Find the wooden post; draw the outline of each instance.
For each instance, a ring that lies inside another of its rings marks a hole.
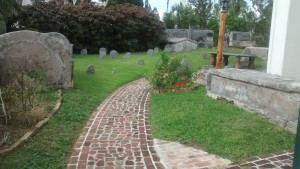
[[[222,67],[222,58],[224,42],[225,26],[227,13],[223,12],[220,15],[220,23],[218,39],[218,43],[217,56],[217,60],[216,67],[217,69],[221,69]]]

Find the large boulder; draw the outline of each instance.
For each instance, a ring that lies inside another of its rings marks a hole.
[[[63,88],[67,88],[72,87],[72,46],[66,38],[62,35],[58,33],[43,34],[38,32],[30,31],[24,30],[26,31],[20,31],[8,33],[0,35],[0,77],[1,75],[0,82],[1,84],[5,84],[9,83],[16,74],[20,72],[27,72],[33,70],[43,70],[46,74],[46,80],[48,84],[54,87]]]

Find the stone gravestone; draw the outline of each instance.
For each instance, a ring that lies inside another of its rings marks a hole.
[[[224,41],[223,50],[223,52],[228,50],[228,45],[227,41]]]
[[[89,64],[87,68],[86,69],[86,73],[89,74],[94,74],[95,72],[95,67],[94,66],[90,64],[90,66]]]
[[[110,51],[110,57],[112,58],[116,58],[118,56],[118,52],[114,50]]]
[[[153,49],[149,49],[147,52],[148,57],[149,56],[153,56],[154,54],[154,50]]]
[[[189,70],[192,70],[192,63],[187,59],[182,59],[181,64],[188,67]]]
[[[130,58],[132,54],[130,52],[126,52],[124,56],[126,58]]]
[[[99,49],[99,58],[102,58],[100,59],[104,58],[105,55],[106,57],[107,52],[106,48],[103,48],[103,47]]]
[[[172,46],[168,44],[167,44],[164,49],[164,52],[171,52],[172,50]]]
[[[87,49],[86,50],[85,48],[81,50],[80,54],[85,55],[87,55],[88,54]]]
[[[157,47],[155,47],[154,50],[154,54],[157,54],[158,53],[160,49]]]
[[[202,59],[205,59],[207,57],[207,53],[202,53],[201,55]]]
[[[144,64],[144,59],[140,58],[137,60],[137,64],[142,65]]]

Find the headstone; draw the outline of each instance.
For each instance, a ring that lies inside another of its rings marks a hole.
[[[147,52],[148,57],[149,56],[153,56],[154,54],[154,50],[153,49],[149,49]]]
[[[86,69],[86,73],[89,74],[94,74],[95,72],[95,67],[92,65],[88,65],[88,67]]]
[[[126,58],[130,58],[132,54],[130,52],[126,52],[124,56]]]
[[[138,59],[137,60],[137,64],[142,65],[144,64],[144,59],[140,58]]]
[[[188,67],[190,69],[188,70],[192,70],[192,63],[187,59],[182,59],[181,64]]]
[[[164,52],[168,52],[167,53],[172,51],[172,45],[167,44],[164,49]]]
[[[116,58],[118,56],[118,52],[114,50],[110,51],[110,57],[112,58]]]
[[[106,48],[103,48],[103,47],[99,49],[99,58],[102,58],[100,59],[104,58],[105,55],[106,57],[107,52]]]
[[[87,49],[86,50],[85,48],[81,50],[80,54],[85,55],[87,55],[88,54]]]
[[[155,47],[154,50],[154,54],[157,54],[158,53],[160,49],[157,47]]]
[[[225,42],[224,40],[223,51],[227,51],[228,49],[228,44],[226,40]]]
[[[207,57],[207,53],[202,53],[201,55],[202,59],[205,59]]]

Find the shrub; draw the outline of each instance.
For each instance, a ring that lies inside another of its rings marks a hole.
[[[105,47],[109,50],[115,49],[120,52],[129,51],[144,51],[159,45],[164,39],[164,24],[158,19],[156,15],[141,7],[130,4],[120,4],[105,8],[93,5],[93,4],[69,5],[58,6],[53,2],[40,2],[30,6],[23,6],[17,18],[12,18],[14,22],[18,21],[20,28],[44,32],[59,32],[65,35],[74,45],[74,51],[77,52],[83,48],[87,48],[89,52],[96,53],[100,47]]]
[[[155,68],[152,74],[149,78],[150,81],[154,89],[156,89],[162,92],[164,92],[170,89],[178,87],[187,86],[187,84],[191,84],[192,82],[192,75],[193,75],[192,71],[187,64],[182,64],[181,62],[181,58],[176,56],[170,57],[165,53],[162,53],[161,57],[157,64],[156,63]],[[175,84],[181,82],[185,82],[183,86],[182,84],[178,86],[179,85]]]

